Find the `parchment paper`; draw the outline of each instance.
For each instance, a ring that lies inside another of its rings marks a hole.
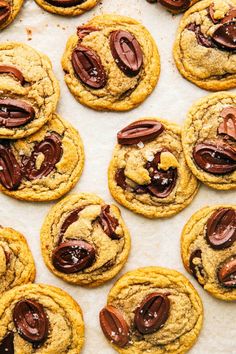
[[[117,131],[136,119],[143,117],[162,117],[182,124],[188,110],[193,102],[208,93],[191,84],[182,78],[175,67],[172,56],[172,47],[175,34],[181,15],[173,16],[156,4],[152,5],[143,0],[105,0],[91,11],[79,17],[73,18],[65,18],[44,12],[33,0],[27,0],[16,21],[0,34],[1,41],[22,41],[50,56],[57,77],[60,81],[61,95],[58,112],[78,129],[84,141],[86,157],[85,168],[81,179],[72,192],[82,191],[96,193],[109,203],[114,202],[107,187],[107,169],[115,142]],[[142,22],[154,36],[160,52],[162,66],[160,80],[153,94],[138,109],[125,113],[96,112],[80,105],[72,96],[64,83],[60,60],[69,36],[75,32],[77,26],[85,22],[93,15],[112,12],[129,16]],[[172,268],[182,272],[190,279],[199,292],[203,300],[205,311],[204,326],[198,341],[191,351],[191,354],[232,354],[236,353],[236,304],[217,300],[208,295],[184,269],[180,256],[179,238],[184,224],[193,213],[203,206],[221,203],[236,203],[236,193],[215,191],[202,186],[197,196],[191,205],[176,216],[166,220],[149,220],[136,215],[121,207],[123,216],[130,230],[132,238],[132,247],[129,260],[120,275],[129,270],[142,266],[157,265]],[[37,281],[58,286],[70,293],[79,303],[83,310],[86,329],[86,341],[82,354],[111,354],[115,352],[106,341],[99,327],[98,314],[106,302],[107,293],[114,283],[115,278],[104,286],[92,290],[70,285],[60,280],[48,271],[43,261],[40,250],[39,234],[43,220],[53,203],[37,203],[21,202],[0,194],[0,224],[15,228],[26,236],[34,256],[37,267]]]

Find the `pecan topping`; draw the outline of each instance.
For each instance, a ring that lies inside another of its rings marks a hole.
[[[40,347],[48,337],[48,331],[49,323],[48,318],[44,310],[43,306],[34,300],[26,299],[27,300],[22,300],[16,303],[13,312],[13,319],[14,323],[19,335],[27,341],[33,343],[33,347],[36,348]]]
[[[204,279],[204,273],[202,263],[202,252],[200,249],[196,249],[195,252],[194,250],[190,256],[189,265],[191,272],[195,278],[197,281],[198,279],[198,272]],[[198,260],[197,264],[196,261],[196,260]]]
[[[44,140],[36,144],[32,153],[30,157],[24,156],[22,160],[22,168],[25,177],[29,180],[39,179],[48,175],[55,167],[55,166],[60,160],[63,152],[61,144],[61,138],[55,133],[51,133],[50,135],[46,136]],[[44,159],[40,167],[37,170],[36,164],[36,160],[40,153],[44,155]]]
[[[110,46],[111,52],[116,63],[120,70],[124,72],[128,76],[136,76],[141,69],[143,62],[143,54],[140,46],[136,38],[129,31],[118,30],[111,33],[110,38]]]
[[[117,227],[119,224],[118,220],[113,216],[110,213],[110,206],[108,205],[102,206],[101,213],[98,218],[99,223],[100,223],[103,230],[111,239],[119,239],[120,237],[121,236],[117,235],[115,231]]]
[[[141,140],[141,142],[145,142],[154,139],[163,132],[164,128],[162,124],[156,121],[152,120],[142,120],[144,121],[139,121],[129,124],[129,125],[118,132],[117,137],[118,143],[122,145],[127,145],[138,144]]]
[[[13,66],[4,65],[0,65],[0,74],[2,73],[11,75],[16,79],[20,81],[21,85],[23,85],[24,81],[25,81],[22,72]]]
[[[81,40],[86,36],[90,34],[91,32],[98,31],[98,29],[92,26],[78,26],[77,29],[77,35],[79,39],[80,40]]]
[[[47,2],[54,6],[61,7],[65,8],[79,5],[85,2],[87,0],[46,0],[46,2]]]
[[[138,331],[143,334],[149,334],[157,331],[163,326],[167,319],[169,315],[170,303],[168,298],[166,294],[156,292],[151,294],[146,297],[135,311],[134,323]]]
[[[191,0],[159,0],[160,3],[165,7],[170,10],[181,11],[186,9],[190,6]]]
[[[217,28],[212,35],[212,39],[219,49],[222,49],[230,51],[234,51],[236,48],[236,21],[231,21],[233,22],[227,22],[222,24],[218,27]]]
[[[7,354],[14,354],[14,333],[12,332],[10,332],[5,336],[0,344],[0,353]]]
[[[226,135],[234,140],[236,140],[236,108],[234,107],[227,107],[222,110],[220,116],[224,119],[222,123],[220,125],[218,129],[218,133]]]
[[[236,287],[236,256],[234,255],[223,263],[218,271],[218,277],[219,281],[223,286],[228,288],[232,288]]]
[[[4,142],[3,142],[1,143],[0,144],[0,182],[6,189],[11,190],[15,190],[20,185],[22,177],[20,165],[18,163],[15,157],[9,144]]]
[[[215,47],[211,39],[211,37],[206,37],[201,31],[201,27],[195,23],[190,23],[186,28],[191,31],[195,33],[196,38],[199,45],[209,48]]]
[[[30,122],[35,116],[35,112],[33,107],[29,104],[25,102],[18,100],[7,98],[5,99],[0,99],[0,127],[2,126],[8,128],[14,128],[25,125],[26,124]]]
[[[123,316],[120,311],[113,306],[109,305],[108,305],[100,311],[100,324],[104,334],[109,341],[120,347],[124,347],[128,344],[129,340],[129,327]]]
[[[11,8],[9,3],[3,0],[0,0],[0,25],[4,24],[7,20],[10,15],[11,11]]]
[[[193,150],[193,157],[197,165],[206,172],[218,175],[219,174],[224,174],[232,172],[236,169],[236,150],[230,146],[219,141],[215,143],[210,142],[208,143],[201,143],[196,145]]]
[[[206,235],[208,241],[213,248],[218,249],[223,249],[229,247],[233,244],[236,239],[236,211],[233,209],[220,209],[215,211],[208,220],[207,224]]]
[[[77,47],[73,50],[72,55],[72,63],[75,73],[82,82],[86,85],[94,89],[100,89],[105,86],[107,81],[107,77],[103,66],[100,57],[96,53],[96,52],[91,49],[81,45],[77,45]]]
[[[58,247],[53,250],[52,261],[55,268],[59,271],[66,274],[70,274],[78,272],[86,268],[90,267],[93,263],[95,259],[95,250],[93,246],[86,242],[82,241],[72,240],[73,241],[68,241],[61,243]]]

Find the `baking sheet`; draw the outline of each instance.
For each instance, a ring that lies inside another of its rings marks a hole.
[[[37,6],[33,0],[27,0],[14,23],[1,32],[1,41],[22,41],[43,52],[48,55],[53,63],[55,74],[60,81],[61,91],[61,97],[58,108],[59,113],[79,130],[84,141],[86,157],[85,168],[81,179],[72,192],[80,191],[96,193],[109,203],[113,202],[107,186],[107,169],[116,137],[116,132],[134,120],[143,117],[161,117],[182,124],[188,110],[193,102],[208,93],[185,81],[179,74],[172,59],[172,48],[175,32],[181,16],[173,16],[156,4],[152,5],[143,0],[104,0],[93,10],[77,18],[66,18],[47,13]],[[64,82],[60,62],[68,37],[75,32],[77,26],[85,22],[93,15],[112,12],[129,16],[141,21],[150,31],[154,37],[159,48],[161,59],[161,74],[159,82],[153,94],[137,109],[125,113],[103,112],[96,112],[80,105],[69,92]],[[203,206],[221,203],[235,203],[236,197],[236,192],[218,192],[202,186],[197,196],[191,205],[176,216],[165,220],[149,220],[134,214],[122,207],[122,215],[130,230],[132,238],[132,248],[128,262],[120,275],[129,270],[144,266],[157,265],[175,269],[186,275],[192,282],[200,294],[204,303],[205,313],[203,330],[196,344],[190,352],[192,354],[232,354],[236,353],[235,341],[236,335],[236,328],[235,324],[236,312],[235,303],[226,303],[215,299],[202,290],[195,280],[185,271],[180,258],[179,239],[184,224],[193,213]],[[40,250],[39,233],[43,220],[53,203],[30,203],[18,201],[0,194],[0,224],[15,228],[25,235],[32,250],[37,267],[37,276],[36,281],[51,284],[60,287],[72,295],[79,303],[83,310],[86,329],[86,341],[82,354],[111,354],[115,352],[107,343],[99,327],[98,314],[100,309],[104,306],[108,292],[116,278],[101,287],[91,290],[68,284],[60,280],[48,271],[43,261]]]

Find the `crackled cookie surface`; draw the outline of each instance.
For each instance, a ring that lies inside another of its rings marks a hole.
[[[186,163],[181,143],[181,131],[179,126],[164,120],[155,118],[147,118],[132,123],[120,131],[117,135],[118,143],[115,148],[108,172],[109,186],[112,196],[120,203],[135,212],[150,218],[168,217],[177,213],[187,206],[192,200],[198,189],[198,183],[196,179],[192,174]]]
[[[193,275],[202,286],[206,290],[216,297],[226,301],[236,300],[236,205],[217,205],[210,207],[205,207],[194,214],[188,221],[183,230],[181,242],[181,248],[183,263],[188,272]]]
[[[192,347],[198,336],[202,325],[203,315],[203,309],[200,297],[192,285],[183,275],[176,271],[158,267],[146,267],[129,272],[119,279],[113,287],[108,295],[107,306],[102,309],[100,313],[100,324],[104,334],[116,350],[118,352],[124,354],[140,354],[144,353],[159,354],[184,354]]]
[[[35,268],[34,261],[26,240],[23,235],[13,229],[0,226],[0,292],[1,296],[5,291],[7,291],[17,286],[28,283],[33,282],[35,278]]]
[[[10,24],[15,18],[20,10],[23,3],[23,0],[0,0],[0,30],[4,28]]]
[[[221,93],[211,94],[196,102],[189,111],[188,116],[185,122],[183,130],[182,138],[185,156],[188,164],[190,168],[196,177],[209,186],[216,189],[227,190],[236,188],[236,95],[232,93],[220,92]]]
[[[13,42],[0,44],[0,134],[0,138],[16,139],[28,136],[40,129],[46,122],[52,118],[52,114],[55,111],[59,96],[59,84],[52,71],[52,66],[48,57],[25,44]]]
[[[79,102],[97,110],[113,110],[122,111],[132,109],[141,103],[153,90],[158,80],[160,69],[160,63],[158,51],[155,43],[149,32],[139,23],[133,19],[112,14],[113,15],[104,15],[95,17],[83,26],[78,27],[77,34],[70,37],[67,43],[66,49],[62,59],[62,64],[65,74],[65,80],[71,92]]]
[[[205,0],[197,3],[188,10],[183,17],[180,23],[174,47],[174,56],[177,67],[183,76],[200,87],[208,90],[217,91],[236,87],[236,56],[235,52],[236,48],[236,0]]]
[[[0,190],[10,196],[19,199],[31,201],[47,201],[56,199],[71,190],[79,179],[84,165],[84,154],[82,142],[78,132],[67,122],[56,114],[54,114],[52,119],[36,133],[24,139],[16,140],[0,140]]]
[[[159,3],[163,6],[169,11],[173,13],[178,13],[186,11],[186,10],[194,4],[200,0],[146,0],[150,3]]]
[[[42,253],[46,264],[53,273],[64,280],[76,284],[88,286],[98,286],[115,276],[120,270],[127,260],[130,248],[130,235],[121,217],[119,209],[114,205],[108,205],[100,198],[93,194],[81,193],[80,194],[68,196],[52,208],[45,220],[44,224],[41,231],[41,243]]]
[[[53,13],[65,16],[74,16],[79,15],[89,10],[95,6],[99,1],[100,0],[35,0],[39,6],[40,6],[47,11]]]
[[[11,290],[3,295],[0,300],[0,352],[12,354],[16,353],[25,354],[31,354],[35,353],[40,354],[52,353],[71,354],[79,354],[83,345],[84,339],[84,327],[82,311],[77,303],[65,292],[58,288],[52,286],[40,284],[28,284]]]

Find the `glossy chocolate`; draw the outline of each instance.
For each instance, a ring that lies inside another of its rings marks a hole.
[[[223,119],[223,122],[219,125],[218,130],[218,134],[221,134],[230,138],[234,140],[236,140],[236,107],[226,107],[221,111],[220,115]]]
[[[35,116],[35,111],[33,107],[29,104],[20,100],[19,100],[7,98],[5,99],[0,99],[0,127],[11,128],[16,128],[22,126],[23,126],[33,120]]]
[[[24,77],[21,71],[15,67],[13,66],[4,65],[0,65],[0,74],[7,74],[12,76],[16,79],[23,85],[25,80],[24,81]]]
[[[16,159],[9,143],[5,141],[1,140],[3,141],[0,141],[0,182],[3,186],[4,187],[9,190],[13,190],[17,189],[20,184],[22,179],[22,175],[20,166]]]
[[[112,239],[118,239],[122,236],[116,234],[116,229],[119,224],[118,220],[113,216],[111,215],[110,210],[110,206],[108,205],[104,205],[106,206],[102,206],[100,216],[99,214],[98,220],[104,232]]]
[[[233,256],[226,260],[224,262],[220,267],[218,271],[218,279],[221,285],[227,288],[235,288],[236,286],[236,255]]]

